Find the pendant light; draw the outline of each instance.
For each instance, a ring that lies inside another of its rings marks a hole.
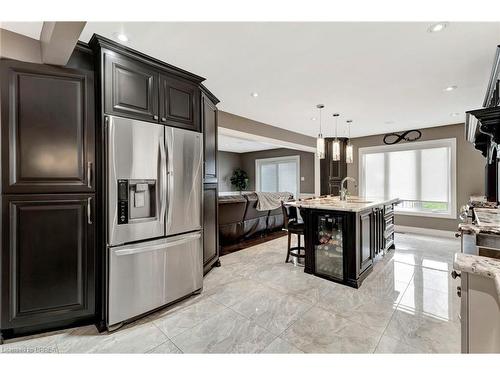
[[[348,134],[348,142],[346,148],[346,163],[353,163],[353,145],[351,144],[350,135],[350,129],[352,121],[353,120],[347,120]]]
[[[335,120],[335,138],[332,144],[332,160],[335,161],[339,161],[340,159],[340,142],[337,137],[338,124],[338,120],[339,114],[335,113],[333,116]]]
[[[317,139],[317,147],[316,154],[319,159],[324,159],[325,157],[325,142],[321,130],[322,132],[322,118],[321,116],[323,107],[325,106],[323,104],[319,104],[316,106],[319,110],[319,120],[320,126],[319,133]]]

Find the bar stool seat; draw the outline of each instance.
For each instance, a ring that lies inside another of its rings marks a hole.
[[[288,233],[288,237],[287,254],[285,262],[286,263],[290,262],[290,257],[294,258],[293,262],[295,266],[303,266],[305,265],[300,263],[300,259],[305,259],[305,247],[301,245],[301,238],[304,234],[304,223],[298,220],[297,209],[298,208],[284,205],[282,201],[282,207],[284,219],[284,228]],[[291,238],[292,234],[297,235],[297,246],[291,246]]]

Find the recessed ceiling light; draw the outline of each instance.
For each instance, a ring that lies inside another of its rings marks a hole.
[[[460,116],[460,113],[459,112],[455,112],[450,114],[452,115],[450,116],[455,117]]]
[[[130,40],[128,36],[126,34],[122,33],[115,33],[115,35],[116,39],[117,39],[122,42],[128,42]]]
[[[458,86],[453,85],[451,86],[449,86],[443,89],[443,91],[448,92],[452,91],[458,88],[456,87]]]
[[[259,96],[260,95],[256,92],[252,92],[251,95],[251,96],[255,98]]]
[[[311,121],[316,121],[316,117],[311,117]]]
[[[394,121],[385,121],[385,124],[394,124]]]
[[[439,32],[445,29],[448,25],[448,23],[446,22],[441,22],[433,24],[428,28],[428,32],[433,33]]]

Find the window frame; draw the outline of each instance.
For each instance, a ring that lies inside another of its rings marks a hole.
[[[442,213],[418,211],[407,211],[395,210],[396,215],[429,217],[451,219],[457,219],[456,198],[456,138],[446,138],[426,141],[411,142],[392,145],[387,145],[364,147],[358,148],[358,178],[360,195],[364,196],[365,179],[364,172],[364,155],[369,154],[382,153],[400,151],[421,150],[426,149],[446,147],[450,147],[450,182],[449,193],[450,199],[448,211]],[[387,177],[386,179],[384,190],[387,191]]]
[[[296,162],[297,166],[297,178],[296,182],[297,188],[296,198],[300,196],[300,155],[291,155],[293,156],[288,156],[267,158],[263,158],[255,159],[255,191],[261,192],[261,177],[260,168],[262,164],[279,164],[280,162],[291,161]],[[279,178],[279,176],[276,177]]]

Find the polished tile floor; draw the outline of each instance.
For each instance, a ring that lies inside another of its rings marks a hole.
[[[454,252],[460,251],[459,240],[406,234],[396,234],[396,249],[377,261],[372,273],[358,290],[340,285],[303,273],[303,269],[284,262],[287,237],[281,238],[221,257],[222,267],[214,269],[205,277],[203,293],[127,326],[111,334],[98,334],[94,326],[90,326],[8,341],[1,348],[2,352],[108,353],[380,353],[458,353],[460,349],[459,299],[456,295],[457,282],[450,277]]]

